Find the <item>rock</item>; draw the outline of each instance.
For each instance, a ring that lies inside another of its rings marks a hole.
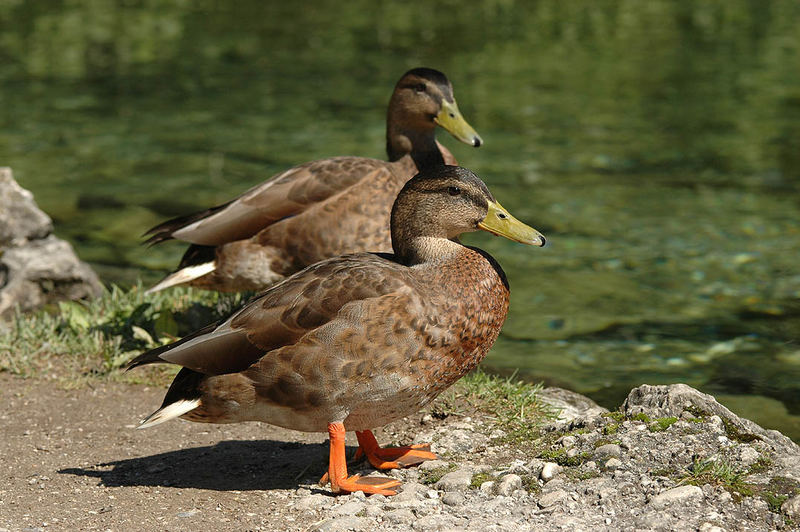
[[[595,451],[596,456],[601,457],[612,457],[619,458],[621,455],[621,449],[619,445],[615,444],[606,444],[597,448]]]
[[[649,501],[649,506],[655,509],[661,509],[669,505],[678,504],[683,506],[698,503],[704,499],[703,491],[700,487],[691,485],[684,485],[666,491],[658,495]]]
[[[551,492],[546,493],[541,496],[538,502],[539,506],[543,508],[548,508],[554,506],[563,502],[567,500],[568,496],[567,492],[563,490],[559,489]]]
[[[620,468],[622,465],[622,461],[616,458],[612,458],[608,460],[604,463],[604,468],[608,470],[614,470]]]
[[[436,488],[447,492],[454,491],[465,491],[470,488],[473,474],[471,469],[461,468],[461,469],[445,474],[435,485]]]
[[[417,468],[421,471],[429,471],[439,469],[447,466],[449,464],[445,461],[441,460],[429,460],[421,463]]]
[[[698,532],[727,532],[723,528],[708,522],[704,522],[706,523],[702,523],[698,529]]]
[[[480,485],[480,490],[481,492],[490,494],[494,492],[495,482],[496,481],[486,481]]]
[[[429,488],[425,485],[414,482],[404,482],[401,487],[402,490],[396,495],[391,498],[391,502],[399,502],[416,501],[422,499]]]
[[[775,430],[766,430],[749,420],[741,418],[719,403],[711,396],[684,384],[672,385],[642,385],[632,390],[623,404],[623,412],[630,417],[640,413],[645,413],[651,418],[657,418],[673,416],[680,417],[685,410],[690,409],[708,416],[719,416],[721,423],[726,422],[731,431],[735,431],[737,438],[745,440],[759,439],[769,444],[772,448],[780,453],[800,455],[800,448],[787,437]]]
[[[314,532],[344,532],[352,530],[360,531],[361,530],[368,530],[367,519],[354,516],[340,516],[322,522],[310,529]]]
[[[510,496],[514,491],[522,487],[522,478],[515,474],[507,474],[500,479],[496,486],[495,490],[498,495]]]
[[[415,516],[413,512],[409,509],[405,508],[400,508],[402,509],[397,509],[386,512],[384,519],[389,522],[395,524],[401,524],[410,523],[415,520]]]
[[[0,318],[9,316],[17,305],[23,311],[29,311],[55,301],[81,299],[99,295],[102,291],[102,284],[89,266],[79,260],[68,243],[52,235],[52,224],[48,216],[38,209],[29,191],[21,188],[14,180],[10,168],[0,168]]]
[[[450,492],[445,494],[442,498],[443,504],[450,506],[458,506],[464,503],[465,497],[462,493],[458,492]]]
[[[589,398],[571,391],[555,387],[549,387],[539,391],[539,398],[560,411],[558,421],[564,423],[571,423],[578,420],[596,417],[603,413],[608,412],[608,410],[598,405]]]
[[[306,511],[327,506],[332,502],[330,497],[320,494],[312,494],[301,498],[293,504],[295,508],[302,511]]]
[[[489,439],[486,435],[464,428],[457,428],[443,434],[439,440],[435,441],[432,445],[432,451],[436,453],[441,453],[448,452],[460,454],[469,452],[474,453],[476,449],[487,446]],[[467,424],[462,424],[462,426],[470,426]]]
[[[0,167],[0,248],[24,245],[28,241],[44,238],[52,232],[53,228],[51,219],[37,207],[31,192],[23,188],[14,180],[11,168],[5,167]]]
[[[351,516],[356,514],[365,509],[366,504],[358,500],[352,500],[332,509],[333,515],[346,516]]]
[[[791,518],[796,521],[800,518],[800,495],[797,495],[791,498],[790,498],[783,503],[780,509],[785,513]]]
[[[561,471],[561,467],[557,464],[550,462],[546,462],[542,468],[540,473],[540,477],[545,483],[551,480]]]

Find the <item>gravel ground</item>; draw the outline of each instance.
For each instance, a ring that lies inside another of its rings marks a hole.
[[[364,531],[677,530],[796,530],[800,517],[800,449],[785,437],[736,417],[709,397],[685,386],[636,388],[620,412],[608,414],[587,399],[561,390],[547,390],[550,400],[565,408],[561,419],[546,427],[542,437],[534,441],[510,441],[486,419],[452,416],[440,421],[422,413],[419,418],[393,424],[375,434],[381,442],[431,441],[441,460],[389,474],[404,481],[397,497],[351,495],[335,497],[313,482],[326,470],[327,450],[324,435],[309,435],[256,423],[224,426],[172,422],[150,430],[135,430],[136,421],[159,405],[164,390],[119,384],[104,384],[91,390],[66,391],[55,389],[50,382],[1,375],[3,436],[0,446],[5,472],[0,490],[0,530],[257,530]],[[372,472],[363,465],[356,465],[352,471]]]

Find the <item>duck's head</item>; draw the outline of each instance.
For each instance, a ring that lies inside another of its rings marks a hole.
[[[461,233],[483,230],[524,244],[544,246],[546,240],[542,234],[513,217],[494,197],[482,180],[469,170],[455,166],[441,166],[436,168],[427,169],[408,181],[399,194],[393,207],[391,221],[393,247],[396,254],[408,262],[414,262],[431,258],[421,256],[419,246],[428,247],[432,245],[446,245],[442,240],[454,241]]]
[[[451,83],[443,73],[429,68],[415,68],[404,74],[396,85],[390,101],[388,115],[389,136],[400,134],[407,136],[412,142],[418,137],[425,135],[432,136],[436,126],[440,126],[452,134],[457,139],[476,148],[484,143],[481,138],[462,116],[455,100]],[[408,147],[408,154],[412,150]]]

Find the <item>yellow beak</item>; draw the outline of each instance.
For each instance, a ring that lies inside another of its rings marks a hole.
[[[478,223],[479,228],[496,235],[504,237],[514,241],[529,245],[544,246],[546,241],[545,237],[539,232],[516,219],[504,208],[498,203],[490,202],[488,212],[484,220]]]
[[[481,146],[483,142],[481,138],[462,116],[455,101],[451,102],[443,100],[441,110],[434,119],[435,122],[450,133],[461,142],[477,147]]]

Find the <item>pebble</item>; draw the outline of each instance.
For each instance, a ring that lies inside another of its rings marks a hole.
[[[800,494],[786,500],[782,505],[781,510],[794,520],[798,520],[800,517]]]
[[[561,466],[552,462],[548,462],[544,464],[540,473],[540,478],[545,482],[552,480],[561,470]]]
[[[329,519],[320,523],[310,530],[314,532],[344,532],[352,530],[366,530],[367,520],[368,519],[354,516],[341,516]]]
[[[698,503],[704,499],[703,491],[700,487],[691,485],[684,485],[666,491],[661,493],[652,499],[647,505],[653,508],[658,509],[674,504],[684,505]]]
[[[563,502],[569,497],[566,491],[559,489],[557,490],[543,494],[539,499],[538,503],[540,507],[544,508],[548,508],[554,506]]]
[[[605,462],[604,467],[604,468],[608,470],[612,470],[617,469],[622,466],[622,461],[617,458],[611,458]]]
[[[452,506],[458,506],[463,504],[466,499],[465,495],[459,492],[451,492],[443,495],[442,500],[445,505]]]
[[[616,444],[606,444],[599,447],[595,450],[595,454],[599,457],[612,457],[619,458],[621,455],[621,447]]]
[[[480,491],[484,493],[488,493],[490,494],[494,492],[495,481],[485,481],[487,482],[483,482],[480,486]]]
[[[519,475],[513,474],[507,474],[500,479],[496,486],[495,492],[499,495],[510,496],[514,491],[520,489],[522,486],[522,479]]]
[[[473,474],[471,469],[462,468],[455,471],[445,474],[435,485],[436,488],[444,491],[464,491],[468,489],[471,484]]]
[[[362,511],[366,507],[365,503],[358,500],[352,500],[332,509],[332,513],[335,515],[344,516],[349,516],[354,515]]]

